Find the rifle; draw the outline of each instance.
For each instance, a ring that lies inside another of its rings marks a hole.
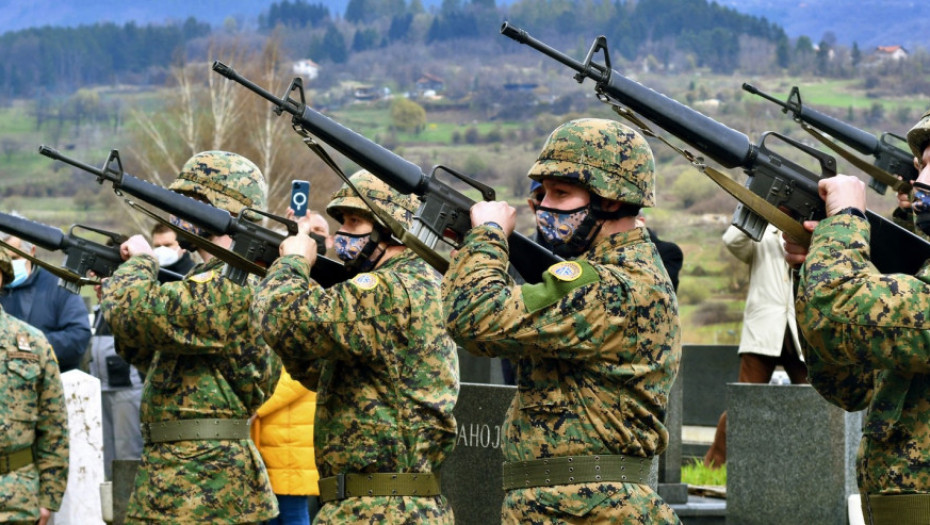
[[[835,161],[832,157],[781,135],[770,132],[764,133],[758,145],[752,145],[747,136],[624,76],[611,68],[605,36],[598,36],[590,48],[584,62],[579,62],[529,35],[526,31],[504,23],[501,28],[502,34],[539,51],[576,71],[574,78],[581,84],[587,77],[595,81],[598,98],[615,106],[625,105],[727,168],[741,167],[748,176],[746,187],[768,205],[776,207],[796,221],[825,219],[825,206],[818,192],[818,180],[835,174]],[[930,256],[930,243],[867,209],[866,214],[871,225],[871,259],[882,273],[916,273]],[[821,173],[816,174],[790,161],[766,147],[765,140],[772,135],[816,159],[820,165]],[[768,221],[747,206],[738,206],[732,223],[756,241],[760,240]],[[593,62],[596,54],[603,51],[604,64]]]
[[[825,136],[809,128],[814,128],[828,134],[862,154],[871,155],[875,158],[874,166],[878,170],[871,170],[862,166],[845,155],[842,155],[872,176],[869,186],[880,194],[884,194],[889,185],[899,192],[908,192],[911,188],[909,182],[916,180],[918,173],[913,164],[913,155],[909,150],[898,147],[889,142],[889,136],[905,144],[907,139],[893,133],[885,132],[878,137],[832,117],[803,105],[798,87],[793,86],[787,100],[782,102],[747,83],[741,86],[746,91],[782,106],[782,113],[791,113],[793,118],[818,139],[839,153],[844,154],[831,144]],[[896,178],[899,174],[903,181]]]
[[[120,245],[127,238],[123,235],[78,224],[72,226],[66,234],[60,229],[10,214],[0,212],[0,230],[49,251],[62,251],[66,256],[64,267],[70,274],[63,274],[44,266],[60,277],[59,285],[74,293],[79,293],[81,284],[92,284],[94,281],[82,281],[70,275],[82,278],[86,276],[88,271],[93,271],[98,277],[109,277],[123,261],[120,255]],[[103,235],[112,241],[112,245],[105,245],[74,234],[75,229],[82,229]],[[159,282],[167,282],[181,280],[184,276],[161,268],[158,275]]]
[[[216,235],[229,235],[234,239],[229,251],[218,246],[207,251],[227,263],[225,276],[234,282],[244,285],[250,273],[265,276],[265,268],[278,258],[280,245],[286,236],[245,219],[246,214],[253,213],[268,217],[285,225],[290,235],[298,233],[295,222],[258,210],[246,209],[235,218],[227,211],[135,177],[125,172],[117,150],[112,150],[103,168],[97,168],[68,157],[49,147],[39,146],[39,154],[67,163],[97,176],[98,183],[109,181],[118,195],[127,194],[207,230]],[[325,288],[348,278],[343,264],[319,255],[310,275]]]
[[[441,165],[435,166],[428,177],[421,168],[350,129],[314,110],[306,104],[301,77],[294,78],[284,96],[279,98],[245,78],[225,64],[215,61],[211,68],[221,75],[240,84],[274,104],[274,112],[279,115],[286,112],[292,115],[292,124],[295,130],[309,132],[401,193],[419,195],[423,202],[416,215],[410,233],[431,252],[441,238],[457,249],[471,228],[470,209],[475,202],[436,177],[437,172],[443,171],[478,190],[485,200],[495,200],[495,191],[465,175]],[[529,284],[541,282],[542,272],[562,259],[520,233],[513,232],[508,239],[510,261]],[[420,254],[441,272],[445,272],[447,261],[436,264],[436,258]],[[296,100],[290,96],[296,90],[300,97]]]

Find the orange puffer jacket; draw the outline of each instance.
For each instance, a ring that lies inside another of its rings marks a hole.
[[[315,464],[313,434],[316,405],[316,394],[308,390],[292,378],[282,369],[281,376],[272,396],[260,407],[252,424],[251,435],[260,452],[267,468],[274,493],[281,495],[319,495],[319,475]]]

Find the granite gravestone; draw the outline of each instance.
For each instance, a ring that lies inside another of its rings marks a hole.
[[[850,413],[828,403],[809,385],[778,385],[734,383],[727,385],[728,422],[727,433],[727,523],[746,525],[763,525],[808,523],[822,525],[845,525],[847,521],[847,497],[857,492],[855,473],[855,456],[861,436],[862,412]]]
[[[516,392],[516,387],[512,386],[462,383],[455,411],[457,426],[456,448],[442,466],[442,490],[452,507],[457,524],[472,525],[485,525],[491,523],[500,523],[500,511],[504,496],[502,485],[502,470],[503,456],[501,448],[505,439],[502,428],[504,418]],[[659,461],[654,459],[649,478],[649,485],[656,490],[659,474]]]

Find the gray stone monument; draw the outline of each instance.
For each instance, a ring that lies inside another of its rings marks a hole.
[[[54,515],[54,523],[58,525],[90,525],[103,524],[99,487],[104,480],[102,418],[101,394],[99,380],[79,370],[71,370],[61,375],[68,416],[69,442],[69,475],[61,507]]]
[[[727,385],[727,523],[743,525],[813,524],[824,525],[845,525],[847,521],[847,496],[858,492],[855,477],[855,456],[861,436],[862,412],[848,413],[828,403],[809,385],[779,385],[731,383]]]
[[[681,482],[682,452],[682,423],[683,379],[680,373],[670,392],[666,420],[666,424],[669,434],[669,443],[663,454],[659,456],[658,475],[658,493],[667,503],[672,504],[686,503],[688,499],[687,485]]]
[[[458,428],[455,450],[442,466],[442,490],[452,506],[457,524],[483,525],[500,522],[500,512],[504,494],[502,487],[502,466],[503,458],[501,447],[503,440],[502,425],[506,411],[515,395],[516,387],[511,386],[462,383],[460,393],[454,411]]]

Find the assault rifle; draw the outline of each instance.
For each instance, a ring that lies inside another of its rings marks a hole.
[[[224,63],[214,62],[212,69],[221,75],[242,85],[274,104],[274,112],[279,115],[286,112],[292,115],[292,124],[296,130],[305,130],[333,148],[401,193],[419,195],[423,201],[416,215],[410,233],[432,250],[441,239],[455,247],[460,247],[465,235],[471,228],[470,209],[475,202],[436,177],[437,172],[443,171],[480,191],[484,200],[495,200],[494,190],[444,166],[434,166],[429,177],[416,165],[316,111],[306,104],[301,77],[294,78],[284,96],[279,98],[245,78]],[[510,261],[528,283],[540,283],[542,274],[549,266],[563,259],[521,234],[513,232],[508,239]],[[295,100],[290,95],[296,91],[299,98]]]
[[[748,176],[746,186],[753,193],[799,222],[825,219],[825,206],[818,192],[818,182],[821,178],[835,175],[835,160],[830,156],[783,136],[770,132],[764,133],[758,145],[753,145],[745,135],[653,90],[625,77],[611,68],[605,36],[599,36],[588,51],[584,62],[579,62],[529,35],[526,31],[504,23],[501,28],[502,34],[539,51],[576,71],[575,79],[580,83],[587,78],[593,79],[599,99],[615,106],[623,105],[641,115],[727,168],[742,168]],[[930,243],[871,211],[866,211],[871,227],[871,259],[882,273],[916,273],[930,256]],[[769,137],[775,137],[816,159],[820,165],[821,174],[813,173],[769,149],[764,142]],[[738,206],[732,223],[756,241],[760,239],[768,221],[746,206]],[[598,52],[603,52],[603,65],[592,60]]]
[[[783,113],[791,113],[794,120],[819,130],[865,155],[871,155],[875,158],[874,166],[883,172],[876,173],[870,170],[864,170],[872,176],[869,186],[878,193],[885,194],[887,187],[891,184],[897,191],[910,191],[910,182],[917,178],[918,173],[913,163],[913,154],[908,150],[894,145],[887,139],[890,137],[906,145],[906,139],[896,134],[885,132],[878,137],[832,117],[803,105],[798,87],[793,85],[787,100],[783,102],[761,91],[748,83],[743,83],[743,89],[781,106]],[[894,178],[901,175],[904,182]]]
[[[120,245],[127,238],[123,235],[78,224],[72,226],[66,234],[60,229],[10,214],[0,212],[0,230],[49,251],[62,251],[66,256],[64,267],[70,274],[63,275],[46,266],[51,271],[60,277],[59,285],[74,293],[79,293],[81,284],[90,284],[90,280],[86,282],[79,280],[86,276],[88,271],[92,271],[99,277],[108,277],[123,261],[120,255]],[[105,245],[74,234],[76,228],[104,235],[112,241],[112,245]],[[182,279],[182,275],[160,268],[158,278],[162,282],[176,281]]]
[[[297,234],[296,223],[259,210],[247,209],[235,217],[227,211],[135,177],[123,171],[122,164],[117,150],[112,150],[103,168],[97,168],[68,157],[49,147],[40,146],[39,151],[44,156],[67,163],[97,176],[98,183],[111,182],[117,194],[128,194],[179,218],[205,229],[215,235],[230,235],[233,240],[230,250],[226,250],[204,240],[198,247],[214,246],[209,252],[227,263],[225,276],[241,285],[245,283],[249,273],[264,276],[265,270],[279,255],[279,246],[286,236],[248,220],[245,215],[252,213],[268,217],[284,224],[291,235]],[[343,281],[348,277],[342,264],[319,255],[310,275],[324,287]]]

